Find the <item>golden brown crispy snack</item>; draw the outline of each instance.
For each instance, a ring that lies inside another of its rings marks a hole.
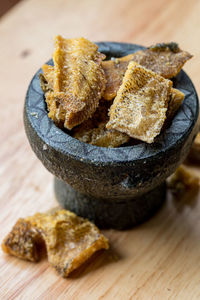
[[[195,139],[192,147],[196,148],[197,151],[200,152],[200,133],[198,133]]]
[[[73,135],[73,137],[74,137],[83,142],[91,144],[96,146],[103,147],[118,147],[123,144],[128,142],[130,138],[127,134],[114,130],[108,130],[106,127],[106,122],[99,123],[98,127],[94,128],[92,123],[87,122],[86,120],[84,123],[79,126],[81,127],[77,129]]]
[[[111,60],[103,61],[102,64],[105,75],[106,81],[106,86],[105,90],[103,94],[103,98],[106,100],[112,100],[116,95],[119,88],[122,83],[123,77],[125,73],[128,66],[129,62],[133,60],[134,54],[130,54],[121,58],[114,58]]]
[[[154,139],[160,132],[166,118],[166,113],[171,92],[172,82],[145,68],[134,62],[130,62],[127,70],[123,79],[123,82],[109,111],[110,119],[106,126],[109,129],[115,129],[121,132],[127,133],[131,137],[144,141],[148,143],[153,143]]]
[[[58,100],[58,110],[60,105],[63,111],[65,111],[65,116],[64,127],[71,129],[75,126],[81,123],[92,115],[98,106],[102,94],[105,88],[105,75],[100,62],[106,57],[104,55],[98,52],[98,46],[83,38],[73,39],[65,39],[58,35],[55,40],[55,50],[53,56],[54,65],[53,90],[55,98]],[[47,77],[49,75],[50,81],[52,78],[48,69],[45,75],[44,66],[43,67],[44,75],[51,86],[51,84]],[[53,120],[57,119],[60,122],[59,115],[55,114]]]
[[[83,142],[102,147],[118,147],[123,144],[129,141],[130,137],[124,133],[119,132],[115,130],[109,130],[105,127],[108,120],[108,109],[112,102],[105,101],[101,98],[99,106],[95,112],[92,117],[85,121],[81,124],[73,129],[72,136],[78,139]],[[42,69],[44,74],[40,74],[41,85],[45,94],[46,102],[48,106],[49,112],[48,116],[56,123],[61,126],[65,119],[65,111],[60,109],[63,107],[59,104],[59,100],[54,96],[52,84],[53,80],[54,72],[53,66],[43,65]],[[58,124],[58,118],[60,121]]]
[[[19,219],[11,231],[4,240],[2,244],[2,250],[6,253],[13,255],[22,259],[23,259],[35,262],[39,261],[41,249],[44,248],[44,243],[40,233],[35,227],[34,228],[30,222],[24,219]]]
[[[175,172],[175,173],[170,176],[168,180],[168,187],[171,189],[176,193],[178,193],[184,191],[185,189],[189,189],[196,188],[199,186],[199,177],[186,166],[184,165],[180,165]]]
[[[48,114],[49,118],[50,118],[60,127],[62,127],[65,121],[66,112],[62,105],[60,103],[58,98],[56,98],[53,91],[50,90],[45,93],[45,98],[48,108],[49,112]]]
[[[42,66],[43,74],[39,73],[40,83],[41,87],[44,93],[51,91],[51,92],[53,91],[54,77],[54,67],[50,65],[45,64]]]
[[[199,164],[200,160],[200,133],[198,133],[192,145],[190,152],[188,156],[189,160],[190,160]]]
[[[187,60],[188,60],[193,56],[187,52],[180,49],[177,44],[173,43],[166,44],[162,43],[164,44],[159,44],[126,56],[124,57],[102,62],[102,65],[105,73],[106,79],[106,88],[103,95],[103,99],[109,100],[113,99],[116,95],[119,88],[121,84],[126,70],[130,61],[134,61],[138,63],[146,68],[151,70],[167,79],[171,78],[177,75]]]
[[[175,114],[178,110],[184,99],[184,93],[176,89],[172,88],[170,97],[169,104],[167,112],[167,121],[171,121],[173,118]]]
[[[72,271],[77,268],[87,260],[96,251],[103,248],[108,249],[108,240],[103,236],[95,225],[87,220],[76,216],[75,214],[65,210],[55,210],[55,211],[44,214],[39,213],[27,219],[31,224],[42,232],[45,242],[48,256],[48,260],[59,272],[64,278]]]
[[[118,147],[123,144],[128,142],[130,138],[127,134],[119,132],[115,130],[108,130],[106,127],[106,123],[107,123],[109,119],[108,114],[108,110],[111,104],[111,102],[106,101],[102,100],[100,100],[100,104],[96,111],[91,118],[87,120],[75,128],[73,129],[72,134],[73,137],[78,139],[83,142],[102,147]]]
[[[54,67],[50,65],[44,64],[42,67],[43,73],[45,78],[48,83],[50,91],[51,90],[53,90],[54,84]]]
[[[32,261],[36,261],[39,259],[39,255],[41,248],[36,245],[38,241],[43,241],[43,247],[45,245],[47,252],[48,260],[57,270],[64,277],[84,263],[93,253],[103,248],[108,249],[108,240],[103,236],[95,225],[87,220],[77,216],[69,211],[56,209],[46,213],[38,213],[25,219],[20,219],[13,228],[11,232],[5,239],[2,245],[4,252],[14,255],[23,259],[27,259]]]

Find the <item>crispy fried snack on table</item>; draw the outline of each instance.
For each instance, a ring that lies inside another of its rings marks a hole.
[[[173,192],[177,193],[182,192],[186,189],[197,188],[199,185],[199,177],[186,166],[184,165],[180,165],[177,169],[174,174],[171,175],[168,179],[167,183],[169,188],[172,189]]]
[[[42,87],[45,92],[49,92],[48,87],[51,91],[51,94],[46,95],[49,113],[49,117],[59,124],[64,123],[64,127],[71,129],[75,126],[81,123],[92,115],[98,106],[102,94],[105,88],[105,75],[101,63],[105,56],[105,55],[98,52],[98,46],[83,38],[73,39],[65,39],[58,35],[55,40],[55,50],[53,55],[54,67],[44,65],[42,69],[44,74],[41,78],[46,80],[47,83],[45,87],[44,80],[42,80]]]
[[[34,262],[36,262],[40,260],[40,249],[44,248],[44,242],[40,232],[34,227],[33,227],[31,223],[25,219],[20,218],[14,226],[11,231],[4,240],[2,244],[2,250],[6,253],[13,255],[22,259],[28,260]]]
[[[95,225],[87,220],[77,216],[75,214],[65,210],[54,210],[47,213],[38,213],[33,216],[18,221],[3,242],[2,249],[7,253],[14,255],[23,259],[27,259],[33,261],[38,261],[41,247],[36,245],[40,240],[40,245],[44,246],[45,244],[49,263],[56,268],[59,273],[64,277],[68,276],[68,274],[77,268],[87,260],[94,253],[102,248],[107,249],[108,247],[108,240],[103,236]],[[42,245],[41,240],[43,241],[43,245]]]
[[[198,133],[192,145],[190,152],[188,156],[189,160],[190,160],[199,164],[200,160],[200,133]]]
[[[134,61],[138,63],[146,68],[151,70],[167,79],[171,78],[177,75],[187,60],[188,60],[193,56],[187,52],[180,49],[177,44],[173,43],[166,44],[162,44],[157,44],[146,49],[138,51],[132,54],[130,54],[121,58],[117,58],[112,60],[104,61],[102,63],[106,78],[106,88],[103,94],[103,98],[107,100],[111,100],[115,97],[123,79],[123,77],[130,61]]]
[[[153,143],[154,139],[160,132],[166,118],[166,114],[170,97],[172,82],[141,66],[134,62],[130,62],[124,77],[123,82],[109,111],[110,119],[106,126],[109,129],[115,129],[121,132],[127,133],[131,137],[144,141],[148,143]]]
[[[100,104],[96,111],[91,118],[87,120],[72,130],[72,136],[78,139],[83,142],[102,147],[118,147],[123,144],[128,142],[130,138],[127,134],[114,130],[110,130],[106,128],[106,123],[107,123],[109,119],[108,114],[108,110],[111,104],[111,101],[106,101],[102,99],[101,98],[100,103]]]

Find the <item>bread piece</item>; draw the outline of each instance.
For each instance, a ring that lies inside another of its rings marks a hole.
[[[172,82],[141,66],[134,62],[130,62],[124,77],[123,82],[109,111],[110,119],[106,126],[109,129],[114,129],[125,133],[134,138],[144,141],[148,143],[153,143],[154,139],[160,132],[166,118],[166,113],[171,92]]]
[[[187,60],[188,60],[193,56],[187,52],[180,49],[176,43],[169,43],[167,44],[163,43],[161,44],[157,44],[146,49],[138,51],[132,54],[119,58],[114,59],[107,61],[101,62],[105,73],[106,81],[106,88],[103,94],[103,98],[107,100],[111,100],[115,97],[123,79],[123,77],[130,61],[134,61],[138,63],[146,68],[151,70],[167,79],[171,78],[177,75]]]

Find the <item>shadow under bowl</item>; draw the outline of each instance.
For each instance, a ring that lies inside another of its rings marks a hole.
[[[63,207],[91,220],[101,227],[123,229],[131,227],[145,221],[156,212],[165,200],[165,181],[185,159],[189,151],[193,141],[198,131],[197,121],[199,112],[198,96],[190,79],[183,70],[173,79],[174,86],[185,94],[185,98],[178,112],[174,118],[170,126],[161,133],[151,145],[143,142],[137,145],[115,148],[103,148],[84,143],[70,136],[69,132],[65,132],[57,127],[48,115],[43,92],[40,87],[39,74],[43,71],[40,69],[33,78],[28,88],[24,109],[24,123],[27,136],[33,150],[43,164],[55,177],[55,193],[59,202]],[[107,58],[124,56],[144,48],[144,47],[132,44],[107,42],[98,43],[99,51],[106,54]],[[47,63],[52,64],[52,60]]]

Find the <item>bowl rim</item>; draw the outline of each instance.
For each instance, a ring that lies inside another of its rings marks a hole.
[[[53,121],[49,118],[44,98],[44,94],[40,87],[39,74],[42,72],[41,67],[36,73],[30,83],[27,92],[25,102],[24,112],[31,128],[37,135],[43,143],[43,150],[51,148],[65,156],[78,160],[94,164],[115,164],[128,163],[140,160],[148,161],[150,159],[156,159],[161,156],[166,155],[178,145],[183,144],[187,139],[191,133],[197,121],[199,112],[199,105],[197,93],[192,82],[186,73],[182,70],[174,79],[175,87],[184,92],[185,98],[179,110],[172,121],[170,126],[166,129],[156,138],[154,143],[150,144],[143,142],[137,145],[114,148],[108,148],[96,146],[82,142],[74,138],[56,126]],[[118,57],[126,55],[145,48],[145,47],[136,44],[112,42],[98,42],[99,51],[111,56],[112,57]],[[52,59],[46,63],[52,64]]]

